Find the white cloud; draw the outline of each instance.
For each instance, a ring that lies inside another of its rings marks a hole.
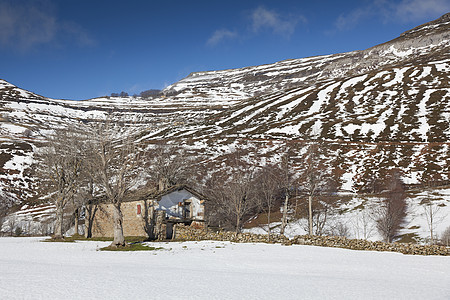
[[[435,18],[446,13],[450,11],[450,0],[402,0],[395,8],[395,13],[394,17],[399,19],[405,22],[423,21],[425,19]]]
[[[96,42],[83,28],[83,27],[76,23],[72,22],[64,22],[60,24],[60,33],[69,36],[69,38],[76,42],[79,46],[93,46],[97,43]]]
[[[334,23],[337,30],[347,30],[355,27],[363,20],[370,17],[378,17],[385,23],[400,22],[404,23],[413,22],[426,22],[438,17],[450,11],[450,0],[404,0],[400,1],[374,0],[366,5],[355,9],[346,14],[341,14]]]
[[[273,31],[274,33],[282,35],[286,37],[290,36],[294,33],[296,25],[300,21],[306,22],[306,20],[303,16],[299,16],[295,18],[291,17],[282,16],[274,11],[269,10],[264,7],[260,6],[252,12],[251,16],[252,28],[254,32],[258,32],[264,29],[268,29]]]
[[[349,14],[345,15],[340,15],[336,21],[335,24],[338,30],[346,30],[354,27],[363,19],[371,15],[372,11],[370,8],[359,8],[350,12]]]
[[[36,46],[53,42],[57,43],[61,40],[68,39],[82,46],[94,44],[94,40],[77,24],[58,20],[53,12],[53,7],[44,1],[30,1],[18,2],[2,1],[0,4],[0,47],[6,48],[10,48],[15,50],[24,51]]]
[[[219,29],[221,30],[216,30],[210,38],[208,39],[207,44],[207,45],[211,46],[215,46],[224,40],[229,39],[233,39],[237,37],[238,36],[237,32],[232,31],[225,29]]]
[[[238,37],[245,39],[252,35],[260,33],[264,31],[271,31],[275,34],[288,38],[293,34],[298,23],[301,22],[306,23],[307,19],[303,16],[300,15],[294,16],[281,15],[275,11],[269,10],[262,6],[260,6],[253,10],[247,16],[246,21],[248,26],[246,30],[237,31],[233,31],[226,29],[222,29],[216,30],[206,43],[209,46],[214,46],[226,40],[234,39]]]

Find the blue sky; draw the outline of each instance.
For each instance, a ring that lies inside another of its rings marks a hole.
[[[217,1],[213,0],[168,1],[64,0],[0,0],[0,77],[20,87],[47,97],[78,100],[96,97],[122,91],[132,94],[154,88],[160,89],[187,76],[190,72],[234,68],[270,63],[282,60],[365,49],[395,38],[408,29],[437,18],[450,11],[450,0],[400,0],[396,1],[378,0],[341,1],[329,0],[266,1],[240,0]]]

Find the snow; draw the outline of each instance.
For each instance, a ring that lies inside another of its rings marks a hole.
[[[350,134],[350,135],[354,133],[355,131],[356,130],[360,128],[360,126],[353,124],[349,124],[341,128],[344,130],[349,134]]]
[[[394,45],[392,45],[389,49],[384,52],[387,54],[391,53],[399,57],[405,57],[410,55],[413,54],[413,48],[409,48],[408,50],[404,51],[402,51],[394,47]]]
[[[174,191],[169,194],[162,196],[159,202],[159,209],[166,210],[168,215],[183,218],[183,214],[185,209],[178,204],[183,203],[189,199],[191,204],[187,209],[189,213],[190,211],[192,217],[199,219],[203,219],[198,215],[203,213],[203,208],[200,204],[200,200],[190,192],[184,189],[178,191]]]
[[[354,184],[353,179],[354,179],[357,172],[357,165],[352,165],[351,168],[350,172],[345,173],[342,175],[342,179],[343,183],[341,187],[343,190],[348,191],[353,191],[354,187]]]
[[[425,66],[423,69],[423,70],[419,77],[416,78],[418,79],[422,79],[428,76],[429,75],[430,75],[432,68],[428,66]]]
[[[427,142],[428,139],[427,134],[430,129],[430,126],[427,121],[428,120],[428,116],[427,103],[431,95],[436,90],[430,89],[426,90],[423,97],[418,105],[419,111],[417,114],[418,118],[419,116],[419,121],[420,125],[418,129],[417,130],[420,134],[423,141]]]
[[[345,94],[347,88],[354,86],[359,83],[365,80],[368,76],[369,75],[361,75],[363,76],[354,77],[350,79],[343,82],[340,88],[339,95]]]
[[[18,170],[20,171],[31,165],[33,161],[31,155],[25,156],[17,155],[10,158],[12,159],[8,161],[4,164],[4,168],[7,169],[14,170]]]
[[[450,272],[450,257],[440,257],[410,256],[397,253],[362,251],[308,246],[288,246],[264,244],[234,244],[227,242],[219,242],[149,243],[153,246],[162,247],[168,250],[137,252],[109,252],[95,251],[100,247],[106,246],[108,242],[43,243],[40,238],[0,238],[0,290],[3,299],[117,299],[121,298],[184,299],[337,299],[448,299],[450,295]]]
[[[9,123],[3,123],[1,124],[0,125],[0,132],[6,131],[7,132],[15,134],[19,134],[24,132],[25,129],[26,131],[26,127],[21,126]]]
[[[395,70],[395,76],[393,80],[389,82],[384,84],[383,86],[386,87],[390,87],[397,84],[401,83],[403,79],[404,75],[404,73],[411,67],[404,67],[406,68],[396,69]]]
[[[438,72],[449,72],[450,70],[450,66],[449,62],[444,63],[436,64],[435,66]]]
[[[336,82],[336,83],[331,84],[324,89],[319,92],[317,96],[318,96],[318,98],[309,109],[308,113],[306,114],[313,114],[319,112],[321,108],[323,105],[328,103],[330,99],[330,95],[335,88],[341,84],[340,82]]]
[[[298,134],[302,125],[302,123],[299,124],[273,128],[267,131],[268,134],[275,133],[280,133],[284,134],[293,135]]]
[[[314,87],[309,87],[300,91],[302,92],[300,93],[293,93],[293,96],[289,93],[287,96],[281,97],[281,101],[277,101],[276,105],[277,104],[282,102],[285,101],[290,98],[294,98],[296,100],[291,101],[286,104],[279,107],[279,112],[277,115],[276,119],[279,120],[288,112],[292,110],[295,106],[299,105],[308,96],[307,92],[308,92],[314,89]],[[302,93],[306,94],[305,95],[296,99],[294,97],[301,94]]]

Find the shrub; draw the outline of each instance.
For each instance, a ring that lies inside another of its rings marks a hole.
[[[15,236],[20,236],[23,232],[21,227],[16,227],[14,232]]]
[[[442,243],[448,247],[449,245],[450,247],[450,226],[448,226],[444,231],[442,234],[441,239]]]

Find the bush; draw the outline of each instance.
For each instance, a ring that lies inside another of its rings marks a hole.
[[[442,234],[441,239],[442,243],[444,244],[442,245],[448,246],[446,247],[450,246],[450,226],[446,228]]]
[[[21,227],[16,227],[14,232],[15,236],[20,236],[23,232]]]
[[[25,129],[23,133],[22,133],[24,137],[30,138],[33,134],[33,132],[29,129]]]

